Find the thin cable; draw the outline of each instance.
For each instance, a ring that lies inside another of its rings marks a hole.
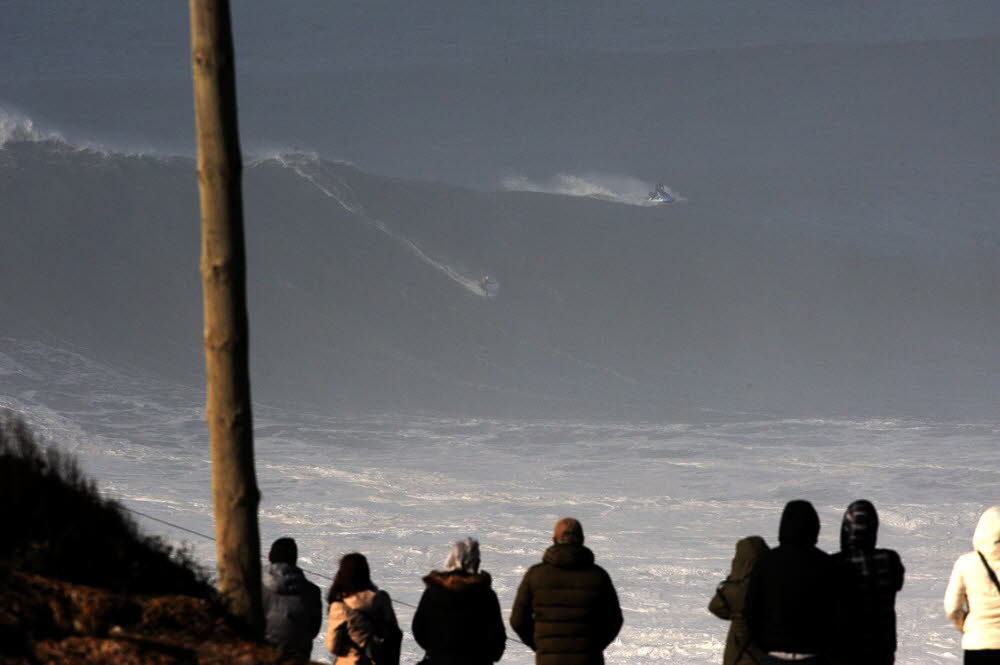
[[[118,504],[125,510],[140,516],[200,537],[213,542],[217,541],[214,537],[182,526],[147,514],[128,507],[122,504]],[[327,580],[332,582],[333,578],[318,572],[300,567],[299,568],[304,572]],[[417,610],[417,606],[391,597],[393,603]],[[521,644],[525,644],[518,639],[507,636],[507,640]],[[261,556],[262,562],[267,560],[266,556]]]
[[[141,512],[120,504],[123,509],[146,518],[186,532],[214,542],[216,538],[193,530]]]

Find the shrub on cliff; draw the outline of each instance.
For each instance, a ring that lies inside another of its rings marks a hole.
[[[194,563],[184,550],[175,548],[161,539],[141,534],[134,522],[117,502],[102,497],[93,482],[82,473],[74,458],[51,447],[43,448],[23,421],[10,415],[0,415],[0,518],[0,562],[12,567],[81,584],[122,592],[144,594],[181,594],[208,598],[214,593],[206,573]]]

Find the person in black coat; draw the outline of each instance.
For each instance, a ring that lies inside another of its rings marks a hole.
[[[412,621],[412,632],[416,641],[426,652],[426,658],[434,665],[491,665],[502,657],[506,643],[506,635],[498,599],[491,586],[491,577],[488,572],[479,571],[480,557],[478,542],[471,537],[454,544],[442,571],[433,570],[423,580],[426,587]]]
[[[832,557],[815,547],[820,527],[818,515],[809,501],[797,500],[788,503],[784,508],[779,529],[779,546],[763,554],[754,566],[748,589],[745,612],[751,638],[765,652],[765,664],[819,665],[827,663],[840,614],[840,597],[837,568]]]

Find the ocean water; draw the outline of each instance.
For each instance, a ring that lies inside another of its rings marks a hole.
[[[899,551],[908,573],[898,601],[900,664],[946,662],[960,657],[959,636],[945,619],[940,603],[953,559],[968,549],[979,512],[997,500],[989,491],[1000,480],[992,458],[1000,423],[867,419],[732,419],[713,422],[639,422],[490,419],[388,413],[348,416],[256,405],[255,436],[262,542],[289,535],[299,542],[301,564],[325,590],[342,554],[357,550],[369,556],[375,581],[392,595],[405,632],[404,662],[420,658],[407,626],[422,589],[421,576],[442,563],[452,541],[471,535],[481,540],[483,568],[491,573],[506,619],[523,570],[540,559],[557,518],[570,514],[582,520],[589,545],[617,585],[626,625],[607,653],[609,663],[711,663],[720,661],[727,626],[705,609],[717,583],[727,574],[735,541],[757,533],[774,545],[782,504],[798,497],[814,502],[822,521],[819,546],[828,551],[839,549],[839,524],[845,505],[856,498],[870,498],[880,511],[879,545]],[[212,534],[209,455],[198,392],[120,374],[106,367],[41,346],[20,350],[20,366],[5,357],[0,365],[8,390],[0,404],[25,415],[43,437],[77,455],[105,492],[131,509],[201,533]],[[200,562],[212,567],[215,546],[186,532],[137,516],[145,530],[190,545]],[[528,649],[511,641],[503,663],[533,663]],[[325,655],[319,639],[313,655]]]
[[[1000,395],[1000,202],[997,130],[1000,5],[993,0],[885,0],[877,4],[718,0],[690,3],[365,1],[289,6],[249,0],[233,5],[246,206],[251,350],[263,540],[293,535],[309,570],[330,576],[344,551],[365,551],[381,585],[403,604],[418,601],[422,575],[442,562],[451,540],[476,535],[506,612],[524,568],[541,558],[554,520],[568,513],[582,520],[595,553],[617,584],[627,621],[608,663],[718,663],[727,627],[705,609],[740,537],[758,533],[774,544],[782,504],[798,497],[814,501],[823,522],[820,547],[836,550],[841,512],[855,498],[874,500],[882,515],[881,544],[899,550],[909,573],[899,601],[900,663],[917,665],[959,658],[958,635],[944,620],[940,602],[952,560],[968,549],[976,517],[992,503]],[[196,531],[212,533],[206,430],[203,417],[198,230],[187,16],[184,4],[90,2],[77,8],[16,0],[3,6],[4,84],[0,97],[0,405],[22,415],[47,439],[76,453],[107,493],[131,508]],[[212,544],[143,517],[143,527],[190,543],[201,562],[213,565]],[[677,202],[649,206],[647,192],[663,182]],[[530,664],[528,650],[511,642],[504,663]],[[398,606],[404,628],[412,609]],[[407,640],[405,661],[419,656]]]

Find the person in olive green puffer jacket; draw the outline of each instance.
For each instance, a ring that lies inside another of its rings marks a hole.
[[[758,557],[769,548],[761,536],[751,536],[740,540],[736,543],[736,550],[729,576],[718,585],[716,592],[708,606],[709,611],[716,616],[731,622],[728,633],[723,658],[723,665],[758,665],[763,662],[763,654],[759,647],[751,642],[747,625],[743,614],[747,587],[752,569]]]
[[[536,652],[536,665],[603,665],[603,651],[617,636],[623,621],[616,591],[607,572],[595,564],[592,551],[583,546],[583,530],[579,522],[571,517],[557,521],[553,538],[553,545],[546,550],[542,562],[533,566],[526,572],[518,590],[509,623],[524,643]]]

